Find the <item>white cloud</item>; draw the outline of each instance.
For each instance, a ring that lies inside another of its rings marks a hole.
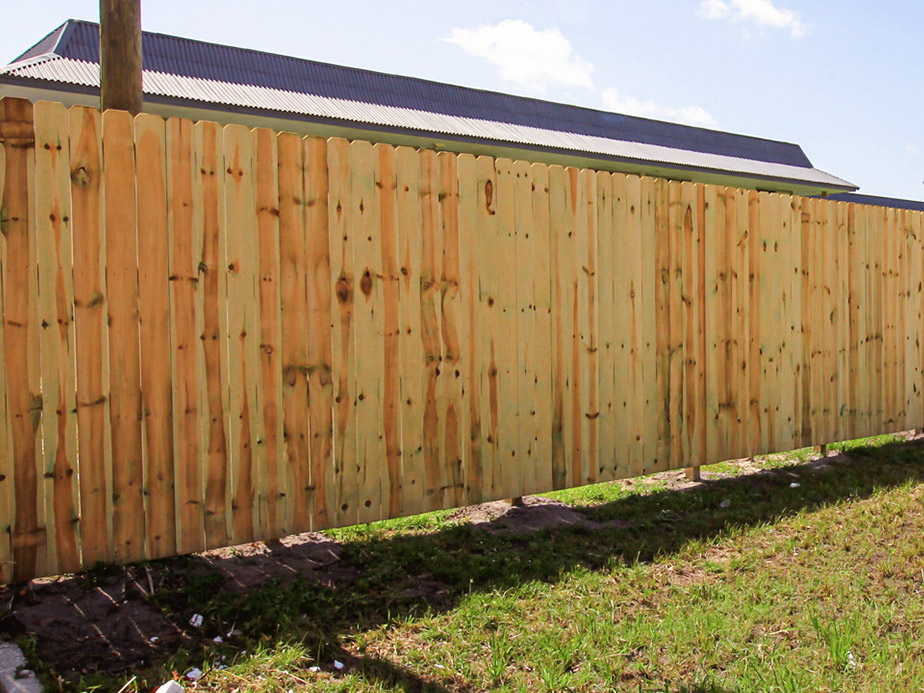
[[[622,95],[616,88],[611,87],[603,90],[601,95],[606,108],[610,110],[624,114],[684,123],[690,125],[705,127],[711,127],[716,125],[715,119],[702,106],[694,105],[675,108],[660,106],[650,100],[642,101],[634,97]]]
[[[808,32],[808,26],[802,22],[799,12],[776,7],[771,0],[702,0],[696,13],[704,19],[713,20],[727,19],[738,26],[747,34],[747,29],[743,25],[752,24],[762,27],[781,29],[788,29],[792,37],[796,38],[805,36]]]
[[[525,21],[508,19],[493,25],[485,25],[473,30],[458,28],[453,28],[449,37],[443,40],[459,46],[468,54],[485,59],[497,67],[502,78],[532,91],[544,94],[548,86],[563,86],[593,88],[591,76],[594,65],[578,57],[569,41],[556,27],[539,31]]]

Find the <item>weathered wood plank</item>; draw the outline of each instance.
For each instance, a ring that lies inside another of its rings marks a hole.
[[[396,185],[397,243],[401,278],[399,285],[400,334],[399,341],[399,393],[401,408],[402,447],[401,451],[402,513],[412,514],[424,511],[427,507],[425,498],[426,472],[423,453],[426,362],[424,352],[421,317],[421,266],[422,262],[421,209],[419,193],[420,161],[416,150],[408,147],[398,147],[396,151]]]
[[[440,325],[440,287],[442,246],[439,219],[439,167],[436,152],[422,151],[421,156],[418,186],[421,225],[420,248],[420,306],[421,322],[420,333],[423,344],[424,389],[422,442],[425,477],[425,506],[430,510],[442,508],[444,488],[446,484],[441,454],[440,424],[438,394],[440,367],[443,358]]]
[[[352,204],[352,177],[350,171],[350,143],[337,137],[328,141],[328,170],[329,194],[328,198],[330,274],[332,284],[331,327],[332,334],[331,365],[334,403],[332,444],[334,467],[330,482],[334,491],[334,501],[330,508],[331,526],[346,526],[358,522],[357,426],[355,411],[356,384],[355,379],[356,347],[354,329],[354,315],[355,277],[353,253],[354,237],[350,223]]]
[[[371,143],[354,140],[351,145],[350,158],[352,201],[350,209],[350,228],[353,238],[354,267],[359,291],[355,293],[353,321],[356,347],[356,382],[355,411],[357,428],[358,522],[368,522],[379,518],[383,509],[384,491],[379,471],[386,459],[383,404],[385,359],[385,337],[380,205],[382,176],[379,159]]]
[[[620,258],[630,256],[623,237],[623,224],[616,221],[614,199],[617,194],[614,188],[613,175],[607,172],[596,172],[596,209],[598,284],[599,338],[598,354],[599,438],[599,481],[610,480],[624,475],[628,457],[629,405],[631,370],[631,299],[629,295],[629,273],[626,262],[616,262],[617,228],[620,235]]]
[[[657,337],[657,312],[658,288],[660,280],[656,260],[657,246],[656,242],[655,181],[648,177],[639,179],[630,175],[627,180],[628,232],[638,236],[641,247],[641,336],[638,347],[642,350],[641,362],[644,403],[642,443],[643,447],[643,461],[640,473],[650,473],[657,465],[658,453],[658,434],[660,417],[663,410],[658,399],[658,378],[657,374],[658,356],[656,351]]]
[[[36,226],[40,333],[44,470],[44,488],[49,569],[58,572],[74,571],[80,568],[78,527],[77,442],[75,344],[73,320],[74,300],[72,261],[68,116],[67,108],[59,103],[41,102],[34,107]]]
[[[34,174],[34,154],[33,105],[26,101],[7,97],[0,101],[0,139],[4,151],[3,160],[5,168],[3,194],[0,206],[4,211],[2,216],[4,323],[4,345],[7,379],[7,399],[13,450],[12,468],[15,499],[11,531],[13,577],[15,581],[30,579],[46,570],[47,562],[43,501],[39,473],[42,467],[40,365],[35,235],[34,188],[30,183]]]
[[[80,508],[80,529],[83,566],[89,567],[112,559],[111,544],[112,488],[109,402],[108,329],[105,260],[105,229],[103,216],[102,119],[98,110],[73,106],[69,112],[73,258],[75,335]]]
[[[379,178],[376,182],[380,197],[379,206],[380,217],[379,226],[381,250],[381,296],[383,307],[383,334],[384,346],[382,408],[385,455],[384,464],[379,460],[380,476],[384,499],[382,510],[383,516],[394,517],[401,514],[401,411],[400,388],[400,278],[398,250],[398,236],[397,183],[396,172],[397,158],[395,149],[387,145],[376,145],[375,149],[379,160]]]
[[[646,307],[646,275],[653,275],[654,267],[648,265],[647,249],[652,235],[644,233],[641,220],[641,196],[638,178],[613,174],[614,255],[625,267],[628,311],[627,325],[616,327],[622,334],[628,356],[627,372],[623,374],[618,371],[619,365],[613,367],[626,392],[620,396],[626,400],[626,459],[618,465],[617,476],[631,476],[643,474],[647,464],[645,435],[646,417],[646,378],[648,365],[646,361],[646,321],[649,310],[652,321],[654,317],[653,307]],[[610,318],[601,311],[601,324]],[[601,270],[601,278],[607,274]]]
[[[705,290],[704,304],[706,341],[705,368],[706,459],[708,463],[720,461],[726,454],[727,406],[728,381],[724,374],[727,356],[727,304],[728,284],[727,251],[724,235],[725,191],[715,186],[705,186],[703,206],[703,240],[706,250],[703,278]],[[720,207],[720,189],[722,193]]]
[[[291,133],[281,133],[277,140],[277,162],[278,200],[280,323],[283,327],[280,337],[280,358],[282,401],[282,431],[281,446],[284,464],[279,477],[286,500],[285,525],[290,532],[303,532],[311,529],[312,504],[310,463],[311,457],[309,414],[309,373],[308,344],[311,337],[308,326],[308,250],[306,224],[305,169],[304,149],[301,138]]]
[[[14,566],[11,542],[12,525],[15,514],[15,490],[13,484],[14,479],[11,417],[8,405],[7,370],[6,366],[4,330],[4,304],[3,289],[5,285],[3,277],[6,271],[6,245],[0,233],[0,585],[12,582]],[[5,141],[0,141],[0,201],[4,200],[4,192],[6,177],[6,152]]]
[[[688,354],[685,331],[686,317],[684,307],[684,277],[693,270],[684,266],[685,239],[692,235],[692,210],[688,216],[682,197],[682,183],[672,181],[668,185],[668,238],[669,252],[667,268],[669,273],[668,292],[668,310],[669,314],[668,345],[669,353],[667,367],[669,410],[669,453],[670,467],[686,466],[689,457],[688,440],[686,435],[687,403],[685,395],[685,365]]]
[[[232,537],[230,415],[231,382],[228,354],[229,335],[227,306],[229,269],[226,257],[225,163],[222,130],[216,123],[200,122],[193,127],[193,197],[196,201],[193,220],[199,255],[200,291],[197,306],[197,328],[202,346],[202,356],[197,361],[198,378],[205,386],[199,388],[200,424],[200,467],[188,465],[178,486],[178,504],[181,514],[181,529],[178,543],[181,551],[196,551],[203,541],[200,525],[204,525],[204,543],[210,548],[228,545]]]
[[[465,502],[470,504],[480,502],[484,496],[484,473],[481,449],[482,442],[481,375],[479,371],[479,348],[481,327],[479,321],[479,271],[482,261],[478,232],[478,208],[481,192],[478,187],[477,163],[474,156],[463,154],[458,158],[459,235],[462,312],[459,323],[459,340],[461,352],[463,385],[465,404],[463,415],[463,450]],[[545,464],[549,475],[548,489],[552,487],[551,476],[551,453]],[[548,189],[546,172],[545,201],[548,208]],[[548,245],[548,223],[546,219],[545,240]],[[551,412],[551,391],[547,409]],[[551,419],[548,424],[551,436]]]
[[[262,443],[263,465],[257,480],[259,491],[260,524],[266,537],[278,537],[290,533],[287,526],[289,489],[287,482],[284,434],[284,412],[281,349],[281,334],[283,327],[281,320],[279,167],[276,132],[259,127],[255,132],[254,164],[256,177],[255,182],[256,225],[258,252],[259,353],[260,396],[263,432]]]
[[[168,264],[169,247],[165,124],[163,118],[141,113],[135,119],[135,174],[145,185],[137,185],[138,258],[138,298],[141,346],[141,382],[144,446],[147,541],[147,557],[158,558],[173,555],[176,551],[176,522],[174,482],[173,393],[174,372],[171,339],[171,315],[170,288],[172,271]]]
[[[103,114],[103,174],[105,183],[106,266],[109,320],[110,416],[112,443],[113,515],[114,558],[121,562],[145,558],[145,512],[141,422],[142,416],[138,300],[137,225],[133,120],[127,112],[106,110]]]
[[[328,146],[325,139],[310,137],[303,141],[304,160],[306,165],[304,202],[306,210],[307,253],[305,257],[308,291],[307,303],[309,336],[307,350],[309,407],[310,457],[311,528],[316,530],[331,527],[337,506],[337,484],[334,470],[333,447],[334,438],[333,419],[334,395],[332,350],[333,306],[329,194]]]
[[[570,171],[554,165],[549,168],[550,204],[550,242],[552,285],[552,396],[553,408],[552,431],[552,457],[553,485],[556,489],[579,484],[582,477],[580,470],[580,435],[575,435],[575,423],[580,421],[574,418],[572,404],[576,387],[573,364],[574,321],[576,286],[572,273],[575,250],[571,179]]]
[[[578,328],[580,361],[580,427],[582,431],[584,483],[594,483],[600,479],[601,467],[599,446],[600,412],[598,372],[599,368],[599,335],[597,219],[596,205],[597,201],[595,172],[586,169],[578,172],[576,193],[574,197],[576,222],[577,254],[578,265],[574,269],[578,285],[577,324]]]
[[[202,215],[202,199],[194,193],[194,124],[186,119],[170,118],[166,124],[166,235],[169,251],[169,326],[172,344],[173,450],[175,472],[170,477],[175,487],[176,508],[173,517],[174,546],[183,550],[201,550],[205,545],[203,474],[202,419],[206,414],[202,406],[200,389],[205,390],[210,384],[200,380],[200,369],[206,345],[200,338],[203,318],[200,288],[200,238],[196,226],[196,215]]]
[[[252,541],[258,534],[262,517],[258,494],[265,458],[265,450],[260,442],[264,436],[261,402],[259,351],[259,242],[256,232],[256,214],[254,161],[255,137],[252,131],[242,126],[228,125],[223,128],[226,245],[228,325],[228,359],[230,382],[229,412],[230,418],[229,442],[231,465],[232,503],[232,541],[237,544]]]
[[[552,447],[553,414],[552,395],[552,329],[551,256],[552,230],[550,216],[550,191],[549,170],[547,166],[534,164],[530,168],[532,183],[532,222],[529,239],[533,244],[533,301],[534,319],[531,349],[534,366],[536,399],[531,406],[535,409],[536,428],[538,439],[534,441],[532,487],[528,492],[547,492],[553,488]]]
[[[462,426],[466,405],[464,401],[462,349],[460,330],[462,319],[459,222],[458,163],[456,154],[441,152],[438,156],[439,176],[439,188],[438,199],[440,215],[441,254],[440,285],[440,328],[442,360],[439,369],[437,397],[441,447],[441,465],[444,471],[444,508],[462,505],[464,496],[462,439],[464,434]]]

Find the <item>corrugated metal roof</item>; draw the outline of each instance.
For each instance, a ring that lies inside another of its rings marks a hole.
[[[725,155],[810,168],[811,163],[798,145],[561,104],[364,70],[159,34],[145,32],[143,36],[143,62],[146,70],[232,83],[244,84],[329,97],[501,122]],[[32,57],[50,42],[54,42],[54,53],[62,57],[91,62],[99,61],[99,27],[94,23],[71,20],[22,57]]]
[[[924,211],[924,201],[920,201],[853,193],[837,193],[829,194],[825,199],[859,204],[920,211]]]
[[[850,183],[817,169],[672,148],[663,146],[486,120],[334,98],[251,85],[235,84],[145,70],[143,76],[144,93],[200,102],[245,107],[255,107],[279,113],[288,113],[460,137],[471,137],[513,144],[536,145],[560,150],[603,155],[620,158],[779,179],[805,181],[823,186],[852,187]],[[11,75],[92,87],[99,86],[99,69],[96,63],[54,57],[43,61],[31,60],[26,65],[9,69]]]
[[[148,94],[206,104],[215,104],[375,125],[383,127],[518,144],[669,165],[818,184],[829,188],[856,189],[852,184],[815,169],[798,145],[422,80],[145,32],[143,36],[144,88]],[[1,71],[1,75],[98,88],[99,27],[95,23],[69,20]]]

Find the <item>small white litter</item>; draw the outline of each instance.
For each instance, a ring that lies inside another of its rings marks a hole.
[[[223,637],[219,635],[213,638],[213,642],[217,644],[220,644],[224,642],[224,641]]]
[[[230,637],[229,638],[241,635],[243,634],[241,630],[234,628],[226,634],[226,637]]]
[[[163,684],[157,689],[155,693],[183,693],[184,689],[182,686],[175,681],[170,681]]]
[[[318,666],[311,666],[309,669],[310,672],[317,673],[321,671],[320,667]]]
[[[726,499],[722,501],[721,500],[720,507],[722,508],[726,508],[730,507],[731,503],[731,499]]]
[[[192,626],[198,628],[203,624],[204,617],[200,614],[195,614],[190,618],[189,622]]]
[[[202,677],[203,673],[199,668],[195,667],[186,672],[185,677],[192,681],[198,681]]]
[[[797,482],[793,482],[788,486],[793,489],[801,487],[799,486],[801,485]]]
[[[151,643],[155,643],[159,640],[159,636],[153,636],[149,639]]]
[[[334,660],[333,666],[334,665],[335,670],[343,670],[345,665],[341,662],[338,660]]]

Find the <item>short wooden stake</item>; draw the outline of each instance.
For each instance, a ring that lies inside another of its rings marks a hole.
[[[820,454],[823,458],[827,456],[827,444],[823,444],[815,446],[815,452]]]
[[[690,481],[701,481],[700,466],[693,466],[685,468],[686,478]]]
[[[516,497],[507,499],[510,505],[514,507],[523,507],[525,504],[522,496],[518,496]]]

